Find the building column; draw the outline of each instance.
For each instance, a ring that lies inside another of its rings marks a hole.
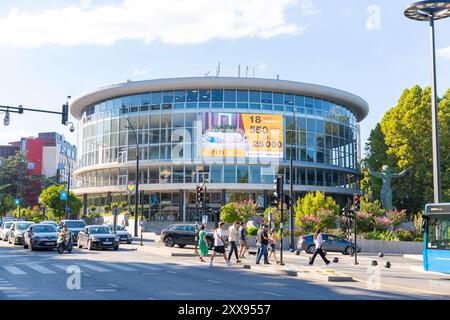
[[[87,194],[83,194],[83,216],[87,216],[87,210],[88,212],[87,203]]]
[[[186,207],[187,203],[186,198],[186,190],[182,190],[181,193],[182,204],[182,208],[183,222],[186,222]]]

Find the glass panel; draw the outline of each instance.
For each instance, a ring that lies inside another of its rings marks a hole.
[[[273,102],[272,97],[272,92],[261,92],[261,102],[263,103],[267,103],[271,104]]]
[[[210,179],[212,183],[221,183],[223,182],[222,175],[222,166],[213,166],[215,165],[211,166],[211,172]]]
[[[223,101],[223,90],[219,90],[216,89],[212,90],[212,101]]]
[[[235,166],[225,166],[224,169],[224,182],[227,183],[235,183],[236,181],[236,177]]]
[[[237,182],[240,183],[248,183],[248,167],[246,166],[237,166]]]
[[[198,100],[198,90],[187,90],[187,101],[190,102],[197,102]]]
[[[276,104],[283,104],[284,102],[283,97],[283,93],[279,93],[275,92],[273,94],[273,103]]]
[[[248,92],[247,90],[238,90],[237,93],[237,101],[240,102],[247,102],[249,101],[249,97]]]
[[[261,183],[261,168],[257,166],[250,166],[250,183]]]
[[[261,94],[260,91],[250,91],[249,94],[249,101],[252,102],[260,103],[261,98]]]
[[[224,101],[235,102],[236,100],[236,90],[233,90],[227,89],[225,90],[224,91]]]
[[[199,101],[210,101],[211,97],[211,91],[209,90],[200,90],[199,93]]]

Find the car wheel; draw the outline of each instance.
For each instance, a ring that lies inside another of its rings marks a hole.
[[[88,249],[88,250],[92,250],[93,248],[92,249],[92,244],[91,240],[89,240],[87,245]]]
[[[23,247],[24,249],[28,249],[29,246],[27,245],[25,241],[24,242]]]
[[[309,245],[307,248],[307,252],[311,254],[314,254],[315,250],[315,245]]]
[[[352,246],[348,246],[347,248],[346,246],[345,253],[348,255],[353,255],[354,253],[354,248]]]
[[[175,243],[173,238],[169,236],[164,239],[164,243],[166,247],[174,247]]]
[[[81,241],[78,241],[77,247],[80,249],[84,248],[83,247],[81,243]]]

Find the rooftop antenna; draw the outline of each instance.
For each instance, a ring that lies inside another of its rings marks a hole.
[[[247,64],[246,69],[246,77],[248,77],[248,73],[249,67]]]
[[[216,72],[216,73],[217,78],[220,74],[220,70],[221,72],[220,68],[221,66],[219,61],[218,64]]]
[[[279,74],[277,74],[276,77],[277,80],[279,80]]]
[[[238,76],[240,79],[241,73],[241,65],[238,65]]]
[[[254,65],[252,66],[253,70],[253,78],[255,78],[255,66]]]

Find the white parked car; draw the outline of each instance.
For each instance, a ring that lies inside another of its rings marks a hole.
[[[7,241],[8,239],[10,230],[13,224],[13,221],[4,221],[0,229],[0,239],[4,240],[2,241]]]

